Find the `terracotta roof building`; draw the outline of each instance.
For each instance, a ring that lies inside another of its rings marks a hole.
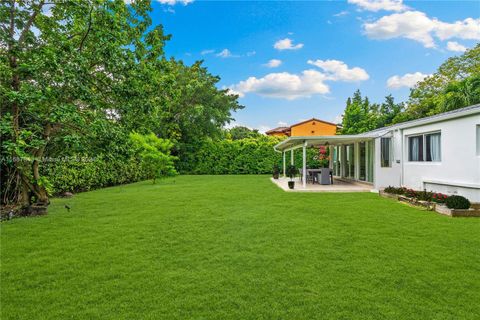
[[[322,120],[314,118],[311,119],[294,124],[289,127],[278,127],[265,132],[269,136],[287,137],[300,136],[327,136],[336,135],[338,127],[336,124]]]

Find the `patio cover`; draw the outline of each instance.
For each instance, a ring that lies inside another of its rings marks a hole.
[[[331,146],[349,144],[366,141],[379,137],[385,137],[391,135],[391,130],[383,128],[361,134],[351,135],[318,136],[297,136],[286,139],[274,146],[275,151],[282,153],[283,157],[283,173],[286,174],[286,152],[291,150],[291,162],[293,165],[294,159],[293,151],[296,149],[303,148],[302,157],[303,158],[302,165],[303,178],[304,177],[306,177],[306,148],[312,146],[318,146],[327,144]],[[303,181],[303,188],[306,188],[306,179],[304,178]]]
[[[274,146],[274,149],[279,152],[283,152],[303,147],[324,145],[328,143],[330,145],[350,144],[352,143],[366,141],[380,136],[384,136],[389,131],[378,131],[374,132],[370,132],[365,134],[349,135],[320,136],[301,136],[291,137],[281,142]]]

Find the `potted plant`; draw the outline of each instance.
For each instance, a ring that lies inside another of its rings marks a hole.
[[[273,167],[273,178],[275,179],[279,179],[280,169],[279,165],[277,164],[276,163]]]
[[[289,165],[287,168],[286,173],[287,175],[290,179],[290,181],[288,181],[288,186],[290,189],[294,189],[295,181],[293,180],[295,177],[297,173],[297,168],[293,165]]]

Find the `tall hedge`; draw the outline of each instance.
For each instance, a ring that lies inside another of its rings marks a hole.
[[[69,159],[69,161],[59,161],[47,163],[43,166],[43,174],[47,177],[51,184],[51,193],[55,194],[59,194],[67,191],[74,192],[86,191],[111,186],[139,181],[147,179],[147,174],[143,171],[139,161],[135,157],[127,158],[117,158],[100,156],[95,158],[87,158]]]
[[[282,166],[282,154],[274,151],[274,146],[282,140],[278,138],[262,136],[257,138],[249,138],[237,140],[206,140],[197,148],[195,153],[190,155],[188,159],[182,159],[183,163],[179,163],[179,170],[185,174],[270,174],[274,165]],[[307,165],[312,166],[318,166],[319,164],[315,158],[318,154],[318,149],[308,149],[307,158]],[[301,168],[302,160],[302,154],[301,150],[295,150],[295,165]],[[287,164],[290,163],[290,152],[286,156]]]
[[[205,140],[198,145],[190,147],[189,151],[176,164],[177,169],[183,174],[270,174],[274,165],[282,166],[282,154],[274,151],[273,147],[282,140],[278,138],[262,136],[260,137],[237,140]],[[122,156],[106,155],[99,155],[93,158],[71,158],[66,161],[47,162],[42,165],[42,172],[51,184],[51,193],[60,194],[67,191],[72,192],[86,191],[116,185],[130,183],[147,179],[148,174],[144,171],[138,158],[128,153]],[[310,148],[307,153],[307,165],[311,167],[317,167],[320,163],[315,159],[318,154],[318,149]],[[299,169],[302,164],[302,151],[298,148],[295,152],[295,164]],[[287,165],[291,162],[289,151],[286,156]]]

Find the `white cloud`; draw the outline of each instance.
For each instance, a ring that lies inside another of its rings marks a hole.
[[[480,40],[480,18],[475,19],[471,18],[467,18],[462,21],[457,21],[453,23],[448,23],[440,21],[436,19],[432,20],[435,22],[435,33],[437,37],[441,40],[445,40],[453,38],[467,39],[472,40]]]
[[[301,43],[294,45],[292,40],[288,38],[283,39],[278,41],[274,44],[274,48],[278,50],[296,50],[300,49],[305,45]]]
[[[225,86],[221,89],[227,90],[227,94],[232,95],[236,95],[240,97],[241,98],[245,96],[245,94],[244,93],[234,89],[234,86],[229,87],[225,87]]]
[[[451,23],[442,22],[435,18],[431,19],[425,13],[417,11],[409,11],[401,13],[397,13],[385,16],[373,22],[368,23],[364,23],[363,27],[366,35],[373,39],[380,39],[407,38],[421,43],[428,48],[433,48],[436,46],[434,36],[441,40],[446,40],[452,38],[475,40],[480,40],[480,19],[475,19],[469,18]]]
[[[316,94],[324,94],[329,93],[329,87],[324,83],[325,79],[325,75],[318,71],[314,70],[305,70],[299,75],[286,72],[278,73],[270,73],[261,78],[251,77],[229,88],[235,92],[241,92],[242,94],[251,93],[255,93],[261,96],[275,98],[281,98],[291,100],[303,97],[309,97]]]
[[[184,5],[187,5],[193,2],[193,0],[155,0],[158,2],[162,4],[174,5],[178,3],[180,3]]]
[[[409,8],[404,5],[402,0],[348,0],[348,3],[355,4],[363,10],[371,11],[376,12],[381,10],[390,11],[403,11]]]
[[[338,17],[344,16],[349,14],[349,12],[347,11],[342,11],[338,13],[333,15],[333,16]]]
[[[280,121],[276,124],[280,127],[286,127],[289,125],[287,123],[283,121]]]
[[[211,49],[208,49],[201,51],[201,55],[205,55],[210,54],[215,52],[215,51]]]
[[[343,114],[339,114],[341,115],[337,115],[336,118],[335,116],[332,122],[336,124],[341,124],[343,121]]]
[[[265,132],[270,130],[273,129],[269,126],[265,125],[260,125],[257,129],[260,133],[265,134]]]
[[[447,48],[449,51],[460,52],[465,52],[467,49],[468,48],[462,45],[457,42],[453,41],[449,41],[448,43],[447,41]]]
[[[256,55],[256,51],[250,51],[246,53],[247,58],[248,57]]]
[[[187,5],[195,1],[193,0],[154,0],[162,4],[170,5],[172,6],[179,3],[185,5]],[[124,2],[128,5],[136,1],[137,0],[124,0]]]
[[[278,59],[272,59],[267,63],[264,65],[270,68],[274,68],[280,66],[282,63],[282,61]]]
[[[308,60],[308,64],[316,66],[320,68],[325,72],[327,80],[352,82],[368,80],[369,76],[367,72],[363,69],[358,67],[350,68],[343,61],[335,60]]]
[[[430,75],[419,72],[417,72],[413,73],[408,73],[402,76],[395,75],[395,76],[390,77],[387,81],[387,87],[394,89],[398,89],[402,87],[412,88],[417,82],[421,81]]]
[[[280,98],[290,100],[309,97],[313,95],[322,95],[330,92],[330,87],[324,82],[329,81],[343,81],[347,82],[368,80],[369,76],[365,70],[357,67],[349,68],[343,61],[333,60],[309,60],[308,63],[316,66],[322,69],[322,71],[311,69],[305,70],[299,74],[292,74],[287,72],[275,73],[270,73],[261,78],[251,77],[247,79],[229,87],[229,92],[238,94],[242,97],[248,93],[255,93],[261,96],[275,98]]]
[[[223,58],[227,58],[234,57],[234,55],[232,55],[231,51],[227,49],[223,49],[222,51],[216,54],[216,56]]]

